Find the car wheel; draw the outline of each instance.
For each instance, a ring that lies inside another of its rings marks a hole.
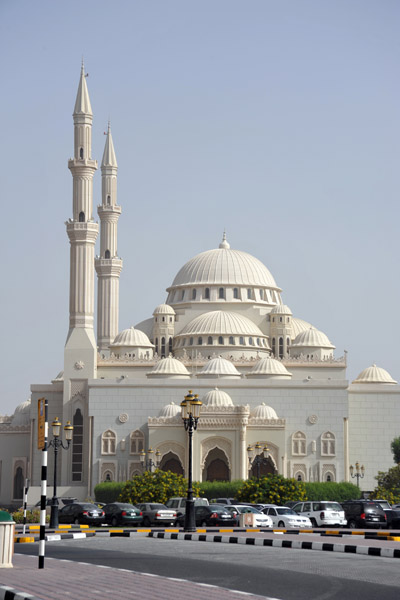
[[[278,526],[278,527],[283,528],[285,527],[285,525],[283,521],[279,521]]]
[[[146,515],[143,520],[143,524],[145,527],[149,527],[151,524],[150,520]]]
[[[354,529],[356,528],[356,524],[354,520],[349,520],[347,525],[350,529]]]
[[[74,524],[80,524],[79,518],[75,518],[74,520]]]
[[[111,523],[111,525],[115,527],[116,526],[118,525],[118,521],[116,517],[113,517]]]
[[[318,526],[316,520],[313,518],[310,519],[312,527],[314,528]]]

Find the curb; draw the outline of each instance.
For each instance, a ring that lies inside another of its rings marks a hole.
[[[165,539],[189,541],[197,541],[249,545],[310,550],[314,550],[336,552],[358,554],[391,558],[400,558],[400,549],[386,548],[367,546],[360,546],[348,544],[335,544],[333,543],[292,540],[254,538],[248,537],[182,533],[150,532],[149,537],[161,539]]]
[[[23,592],[19,592],[12,588],[7,586],[0,586],[0,600],[40,600],[39,598],[28,593]]]

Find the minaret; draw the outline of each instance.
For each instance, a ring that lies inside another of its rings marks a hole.
[[[83,63],[73,116],[74,124],[74,157],[67,162],[73,178],[73,217],[65,224],[70,243],[70,284],[69,307],[69,331],[65,347],[64,376],[65,380],[72,377],[89,378],[95,377],[97,352],[94,331],[94,254],[95,244],[98,233],[98,224],[93,221],[93,177],[97,167],[97,162],[91,158],[92,111],[85,76]]]
[[[101,165],[102,179],[102,204],[98,206],[98,213],[100,220],[100,256],[96,258],[95,266],[98,277],[97,339],[99,351],[106,351],[118,333],[119,307],[119,279],[122,268],[122,261],[117,255],[117,226],[119,217],[121,213],[121,207],[117,205],[117,164],[111,132],[110,124],[109,124],[103,157]]]

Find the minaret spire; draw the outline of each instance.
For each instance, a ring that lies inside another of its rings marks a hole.
[[[111,131],[111,127],[109,122],[101,166],[102,178],[102,203],[98,208],[98,213],[100,220],[100,256],[96,257],[95,265],[98,278],[97,338],[98,347],[100,351],[107,351],[110,345],[118,333],[119,315],[119,279],[122,268],[122,261],[117,254],[117,226],[119,217],[121,213],[121,207],[117,205],[117,163]]]

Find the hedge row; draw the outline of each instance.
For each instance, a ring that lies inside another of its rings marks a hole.
[[[307,499],[315,501],[322,500],[327,500],[341,502],[353,499],[357,499],[361,497],[361,490],[354,484],[346,482],[308,482],[304,483]]]

